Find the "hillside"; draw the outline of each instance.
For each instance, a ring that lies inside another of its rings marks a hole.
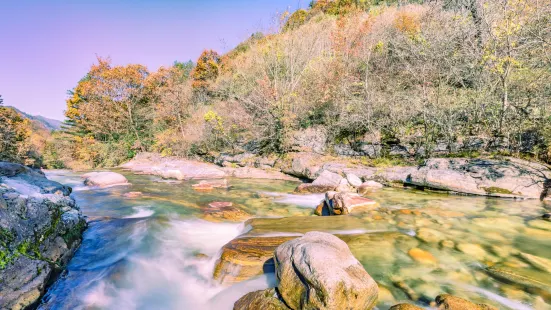
[[[13,109],[22,115],[26,118],[34,122],[37,122],[46,129],[52,131],[56,130],[60,130],[62,127],[63,122],[58,120],[48,118],[38,115],[31,115],[20,110],[14,107],[8,106],[7,107],[7,108],[11,108]]]
[[[282,15],[278,32],[266,34],[256,33],[225,55],[206,49],[195,63],[178,63],[154,72],[139,64],[118,66],[101,57],[74,89],[72,97],[68,99],[66,115],[73,127],[55,149],[74,150],[65,158],[91,166],[114,166],[143,151],[155,151],[165,155],[198,156],[211,160],[221,153],[251,153],[280,156],[293,152],[308,150],[329,155],[361,157],[373,160],[388,158],[413,161],[434,156],[477,156],[481,154],[503,154],[549,161],[551,152],[551,59],[549,43],[551,39],[551,8],[535,0],[513,1],[507,6],[496,0],[483,0],[470,2],[420,3],[396,6],[389,2],[375,5],[366,1],[314,1],[310,9]]]

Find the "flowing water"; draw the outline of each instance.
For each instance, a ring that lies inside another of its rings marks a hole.
[[[275,286],[274,276],[269,274],[231,286],[219,284],[212,279],[213,270],[222,246],[244,232],[257,235],[298,234],[311,230],[325,231],[337,234],[347,242],[354,254],[380,286],[379,309],[386,309],[394,303],[416,300],[417,304],[427,306],[439,293],[451,293],[479,302],[488,302],[502,309],[549,309],[551,300],[551,256],[551,223],[539,219],[547,207],[539,201],[520,201],[449,195],[402,189],[384,189],[368,195],[379,203],[379,209],[337,219],[315,217],[311,214],[323,195],[292,195],[296,183],[268,180],[230,180],[231,188],[198,193],[190,187],[194,182],[167,181],[153,176],[125,174],[132,185],[101,189],[84,187],[80,175],[67,171],[48,171],[47,176],[51,179],[74,187],[73,196],[90,222],[82,243],[64,274],[47,292],[39,309],[232,309],[234,302],[247,292]],[[272,218],[247,227],[242,223],[216,223],[200,220],[201,209],[214,201],[229,201],[256,217]],[[124,194],[132,191],[142,192],[144,196],[134,199],[123,198]],[[423,251],[411,252],[414,247]]]

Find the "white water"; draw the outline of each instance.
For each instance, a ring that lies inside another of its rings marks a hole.
[[[295,205],[302,207],[313,208],[317,207],[321,201],[325,198],[325,194],[308,194],[304,195],[290,194],[285,194],[269,192],[262,192],[262,194],[270,196],[276,197],[275,202],[277,203]]]
[[[123,217],[126,218],[146,218],[151,216],[156,212],[152,210],[151,210],[149,206],[145,207],[133,207],[133,208],[135,211],[135,213],[129,216]]]

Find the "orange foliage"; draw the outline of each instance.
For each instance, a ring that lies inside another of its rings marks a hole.
[[[403,11],[398,13],[394,21],[394,25],[396,29],[400,31],[409,35],[415,35],[419,33],[421,29],[420,21],[418,16],[408,12]]]
[[[218,53],[212,50],[205,50],[200,56],[194,69],[191,74],[193,81],[192,85],[194,89],[207,89],[212,81],[213,81],[219,76],[220,70],[221,59]]]

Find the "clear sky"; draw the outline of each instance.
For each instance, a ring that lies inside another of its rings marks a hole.
[[[273,19],[278,13],[288,9],[294,10],[308,5],[308,0],[208,0],[199,1],[181,0],[0,0],[0,92],[6,105],[14,106],[27,113],[62,120],[67,90],[73,89],[95,61],[97,55],[105,57],[110,56],[114,64],[140,63],[146,65],[151,72],[163,65],[169,65],[175,61],[195,60],[206,47],[222,52],[232,48],[256,31],[266,31],[273,27]]]

